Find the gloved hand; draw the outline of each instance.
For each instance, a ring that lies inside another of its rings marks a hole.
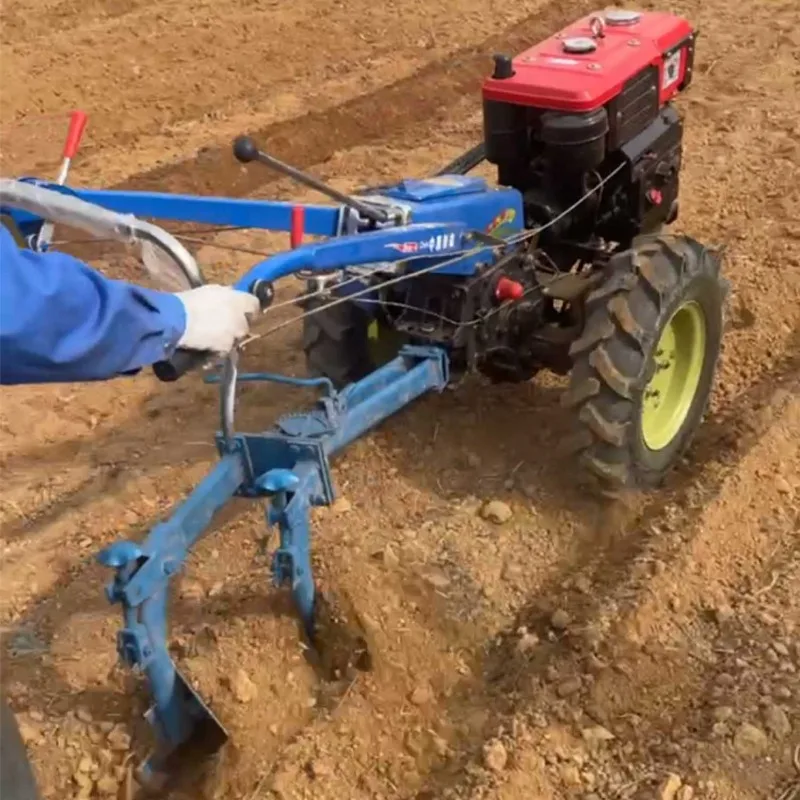
[[[225,355],[233,349],[236,343],[245,337],[249,330],[250,318],[260,312],[260,301],[253,295],[219,285],[208,284],[176,295],[185,308],[186,318],[185,330],[177,345],[180,348],[213,352],[219,355]]]

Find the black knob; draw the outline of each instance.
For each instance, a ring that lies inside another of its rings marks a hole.
[[[273,302],[275,294],[273,283],[261,279],[257,279],[250,287],[250,293],[256,296],[259,300],[262,311],[266,310]]]
[[[233,153],[236,159],[243,163],[248,163],[258,159],[258,148],[255,142],[249,136],[239,136],[234,140],[233,147]]]
[[[507,79],[512,77],[515,73],[513,66],[512,58],[503,54],[498,54],[494,56],[494,63],[495,65],[492,77],[495,79]]]

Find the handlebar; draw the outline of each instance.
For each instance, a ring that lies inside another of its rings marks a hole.
[[[178,349],[169,359],[160,361],[153,365],[153,372],[161,382],[173,382],[190,372],[205,365],[213,356],[211,352],[183,349]]]
[[[15,207],[46,220],[83,230],[97,237],[105,237],[128,244],[135,242],[142,246],[142,259],[149,271],[162,279],[168,277],[181,284],[183,289],[196,288],[206,283],[193,256],[175,237],[160,227],[141,220],[130,214],[122,214],[83,200],[66,191],[29,181],[0,178],[0,207]],[[170,357],[153,365],[154,374],[163,382],[174,382],[187,373],[208,363],[214,355],[210,352],[180,349]],[[234,411],[238,353],[235,349],[223,360],[223,377],[221,389],[221,418],[224,438],[229,441],[233,434]],[[250,288],[266,309],[275,295],[270,281],[259,281]],[[76,118],[76,131],[82,119]],[[171,274],[165,277],[164,269]]]
[[[81,230],[100,238],[104,237],[127,244],[135,242],[148,249],[158,267],[162,267],[164,263],[159,256],[167,257],[173,274],[177,273],[185,288],[202,285],[203,277],[193,256],[176,238],[160,227],[127,214],[122,214],[86,201],[67,192],[28,181],[1,178],[0,183],[0,205],[16,208],[38,216],[45,220]]]
[[[202,367],[209,363],[215,356],[213,352],[182,349],[177,349],[169,359],[163,360],[153,365],[153,372],[161,382],[173,382],[179,379],[189,372]],[[249,292],[257,297],[262,311],[266,310],[271,304],[274,298],[274,287],[270,281],[256,280],[249,288]]]

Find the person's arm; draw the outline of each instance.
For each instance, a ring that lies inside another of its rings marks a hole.
[[[58,252],[38,253],[19,249],[8,231],[0,224],[0,384],[95,381],[133,372],[170,356],[178,346],[226,353],[248,329],[247,315],[258,311],[258,301],[252,296],[220,286],[206,286],[180,295],[157,291],[108,278],[72,256]]]

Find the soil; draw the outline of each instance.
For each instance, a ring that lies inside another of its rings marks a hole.
[[[192,553],[172,595],[170,640],[181,667],[227,728],[231,739],[204,785],[184,797],[446,800],[644,799],[785,800],[800,793],[800,235],[800,38],[796,0],[753,0],[745,11],[726,0],[674,0],[669,6],[701,29],[694,85],[679,104],[687,122],[679,229],[726,249],[724,271],[732,286],[723,357],[711,409],[692,447],[661,492],[609,506],[597,504],[576,487],[572,462],[557,448],[570,424],[559,404],[560,380],[546,376],[510,389],[471,379],[455,391],[422,400],[349,448],[334,464],[339,502],[314,514],[314,555],[319,575],[353,606],[366,631],[373,667],[331,684],[310,663],[289,600],[270,583],[268,536],[259,504],[236,501]],[[251,132],[273,153],[347,189],[436,170],[481,136],[479,84],[494,50],[518,50],[592,8],[580,0],[507,4],[472,0],[368,4],[362,0],[96,2],[8,0],[3,7],[2,173],[55,175],[67,114],[77,104],[91,117],[71,178],[76,184],[273,197],[314,197],[259,167],[240,168],[228,152],[234,134]],[[103,596],[109,574],[94,561],[99,548],[118,538],[139,539],[200,481],[215,462],[216,393],[195,378],[167,386],[146,374],[106,384],[5,388],[0,406],[2,684],[17,714],[45,798],[127,797],[132,764],[149,746],[140,681],[117,665],[114,643],[120,615]],[[209,279],[230,281],[255,258],[214,244],[275,251],[286,237],[234,231],[194,246]],[[309,398],[304,393],[257,385],[242,391],[238,427],[259,430]],[[273,371],[303,374],[297,325],[250,345],[246,361]],[[137,278],[136,265],[98,244],[71,248],[111,274]],[[499,523],[484,519],[480,511],[489,500],[502,504]],[[290,297],[299,286],[288,281],[279,296]]]

